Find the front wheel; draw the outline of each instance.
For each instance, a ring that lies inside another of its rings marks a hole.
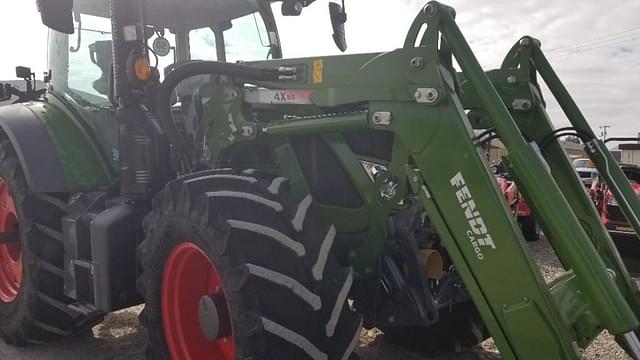
[[[518,218],[518,221],[525,239],[528,242],[533,242],[539,240],[540,236],[540,228],[537,222],[534,217],[530,215],[531,216],[522,216]]]
[[[150,335],[149,357],[155,359],[210,359],[223,360],[238,359],[349,359],[360,335],[361,317],[348,308],[346,301],[353,279],[353,270],[340,265],[332,252],[335,228],[317,225],[310,217],[311,197],[306,197],[299,203],[292,203],[287,193],[287,180],[250,171],[239,173],[228,170],[217,170],[195,174],[172,182],[154,199],[152,212],[145,221],[146,238],[138,250],[144,269],[138,285],[147,302],[141,318]]]

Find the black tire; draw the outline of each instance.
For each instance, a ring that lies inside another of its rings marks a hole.
[[[539,240],[540,236],[540,229],[538,224],[533,216],[521,216],[517,218],[522,232],[526,241],[529,242],[533,242]]]
[[[335,228],[317,225],[308,215],[312,198],[307,197],[298,204],[290,201],[287,180],[249,170],[240,173],[224,169],[193,174],[170,183],[153,199],[153,210],[145,220],[145,239],[138,249],[143,271],[137,283],[147,303],[140,319],[149,332],[150,344],[147,354],[151,359],[170,359],[163,326],[161,297],[164,266],[171,251],[186,241],[194,244],[204,251],[221,276],[234,338],[237,359],[349,359],[359,337],[362,321],[360,316],[349,308],[345,301],[353,280],[353,269],[340,266],[332,251]],[[319,300],[315,309],[293,290],[252,270],[257,267],[294,281]],[[274,230],[294,241],[287,246],[263,231],[259,233],[254,226]]]
[[[452,308],[447,308],[440,310],[439,322],[427,327],[408,326],[404,327],[386,327],[382,329],[384,333],[384,339],[389,342],[413,350],[429,353],[447,351],[459,351],[473,347],[479,344],[490,336],[475,307],[471,301],[455,304]]]
[[[45,343],[83,332],[102,320],[102,315],[84,311],[72,305],[72,300],[63,295],[64,283],[64,249],[62,235],[62,217],[67,214],[67,206],[62,196],[34,193],[28,189],[21,166],[11,143],[6,139],[0,142],[0,177],[6,183],[15,205],[21,243],[22,259],[22,282],[17,295],[13,300],[7,302],[0,300],[0,335],[7,343],[20,346],[31,344]]]

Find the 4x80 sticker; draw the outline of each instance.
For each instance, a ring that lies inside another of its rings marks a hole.
[[[455,194],[459,204],[464,213],[467,220],[469,228],[466,232],[467,237],[474,250],[477,260],[484,260],[484,255],[483,251],[487,249],[496,249],[495,242],[490,234],[480,213],[476,206],[476,203],[471,193],[461,172],[459,172],[450,179],[450,185],[456,189]]]

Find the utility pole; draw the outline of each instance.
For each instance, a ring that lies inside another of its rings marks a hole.
[[[607,129],[613,127],[608,125],[602,125],[604,126],[599,126],[599,130],[600,128],[601,130],[602,141],[606,141],[607,137]]]

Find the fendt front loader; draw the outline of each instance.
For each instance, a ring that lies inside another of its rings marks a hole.
[[[590,199],[557,140],[568,133],[580,137],[636,233],[640,233],[640,203],[604,144],[598,140],[542,53],[539,40],[523,36],[508,53],[500,69],[483,72],[454,20],[454,9],[431,1],[417,15],[401,48],[383,53],[284,59],[270,0],[37,0],[43,21],[50,29],[46,89],[2,87],[1,98],[20,97],[0,110],[0,334],[11,345],[40,344],[85,332],[110,312],[144,302],[141,322],[149,332],[149,359],[350,359],[362,328],[380,327],[389,338],[440,349],[473,346],[491,334],[504,359],[578,359],[597,335],[607,329],[633,358],[640,359],[639,327],[640,297]],[[503,160],[567,272],[546,284],[482,153],[486,141],[497,136],[509,151]],[[573,126],[556,130],[547,116],[537,78],[544,79]],[[344,4],[329,5],[335,43],[346,49]],[[284,15],[300,15],[313,0],[278,1]],[[21,66],[18,76],[33,81],[32,71]]]

